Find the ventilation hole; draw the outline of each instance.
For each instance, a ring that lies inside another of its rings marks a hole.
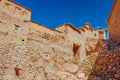
[[[24,41],[24,39],[21,40]]]

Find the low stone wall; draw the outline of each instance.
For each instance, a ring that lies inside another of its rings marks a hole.
[[[90,75],[88,80],[120,80],[120,49],[116,49],[118,50],[114,50],[102,52],[98,55],[94,65],[93,66],[92,70],[91,75]]]

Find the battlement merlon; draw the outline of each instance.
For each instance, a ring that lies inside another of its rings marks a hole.
[[[16,18],[23,21],[26,20],[31,20],[31,10],[17,3],[12,1],[13,0],[0,0],[0,11],[6,14]]]

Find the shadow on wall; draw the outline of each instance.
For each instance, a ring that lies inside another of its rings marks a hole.
[[[120,49],[116,49],[118,50],[112,50],[99,53],[93,66],[92,65],[92,69],[89,78],[88,76],[88,80],[120,80]]]

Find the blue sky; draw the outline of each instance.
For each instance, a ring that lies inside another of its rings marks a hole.
[[[102,28],[106,28],[107,26],[106,21],[108,18],[112,5],[114,0],[13,0],[16,2],[22,5],[27,7],[32,10],[32,20],[33,20],[39,23],[49,27],[53,29],[59,25],[65,23],[69,22],[76,26],[77,27],[83,26],[85,22],[90,22],[93,26],[94,27],[100,26]]]

